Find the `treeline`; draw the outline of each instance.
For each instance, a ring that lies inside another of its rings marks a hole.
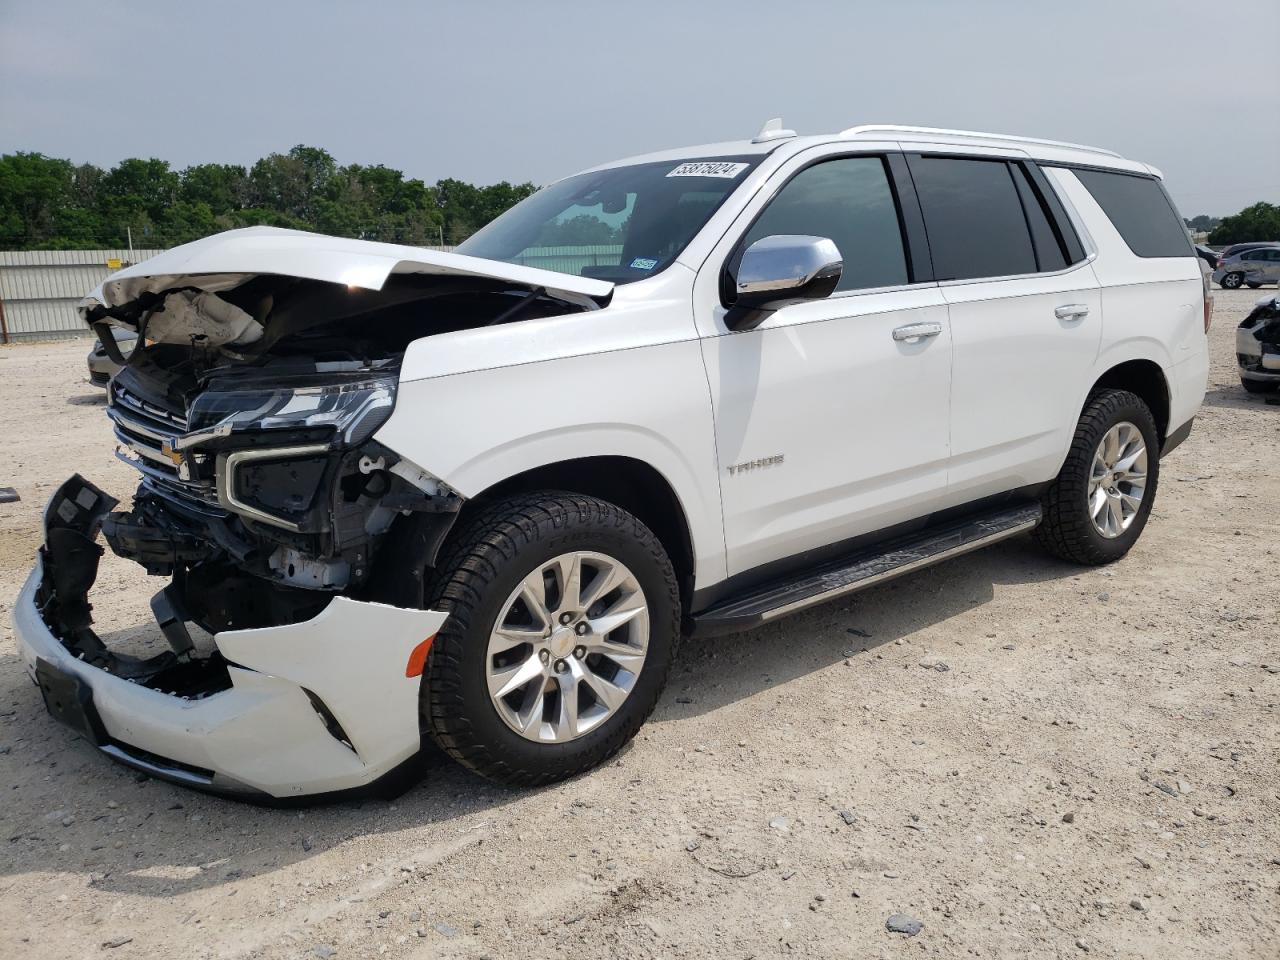
[[[455,244],[534,191],[534,185],[503,182],[483,187],[448,178],[430,186],[386,166],[340,165],[323,149],[299,145],[283,154],[274,153],[247,167],[230,164],[201,164],[174,171],[165,160],[128,158],[109,170],[34,153],[0,155],[0,249],[82,249],[126,247],[129,233],[136,248],[166,248],[231,228],[265,224],[357,238],[420,245]]]
[[[1248,207],[1237,214],[1223,218],[1209,234],[1207,240],[1209,244],[1220,245],[1257,241],[1280,241],[1280,206],[1264,202],[1259,202]]]

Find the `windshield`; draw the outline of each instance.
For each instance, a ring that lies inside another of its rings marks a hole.
[[[458,253],[619,283],[642,279],[663,269],[678,255],[759,159],[758,155],[641,164],[611,168],[567,178],[535,193],[494,220],[456,248]]]

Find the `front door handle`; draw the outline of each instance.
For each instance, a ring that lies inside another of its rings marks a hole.
[[[1059,319],[1074,319],[1081,318],[1088,315],[1089,311],[1088,305],[1084,304],[1069,304],[1060,306],[1055,309],[1055,316]]]
[[[942,325],[937,322],[923,322],[905,325],[892,330],[892,337],[896,342],[917,343],[924,339],[938,336],[942,331]]]

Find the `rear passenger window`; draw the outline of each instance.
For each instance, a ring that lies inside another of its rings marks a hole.
[[[1102,208],[1134,254],[1144,258],[1195,256],[1189,237],[1180,219],[1158,180],[1150,177],[1113,172],[1075,169],[1074,173]]]
[[[1036,257],[1023,206],[1008,165],[1003,161],[929,157],[912,157],[909,165],[923,212],[935,274],[940,281],[1037,273]]]
[[[895,199],[883,160],[878,157],[848,157],[821,162],[801,171],[785,184],[749,230],[739,249],[744,251],[752,242],[773,235],[808,235],[828,238],[835,243],[843,259],[843,270],[837,291],[906,284],[908,280],[907,262]]]

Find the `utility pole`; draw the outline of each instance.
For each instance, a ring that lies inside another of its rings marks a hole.
[[[131,266],[135,260],[132,241],[131,228],[132,227],[126,226],[129,253],[129,257]]]

